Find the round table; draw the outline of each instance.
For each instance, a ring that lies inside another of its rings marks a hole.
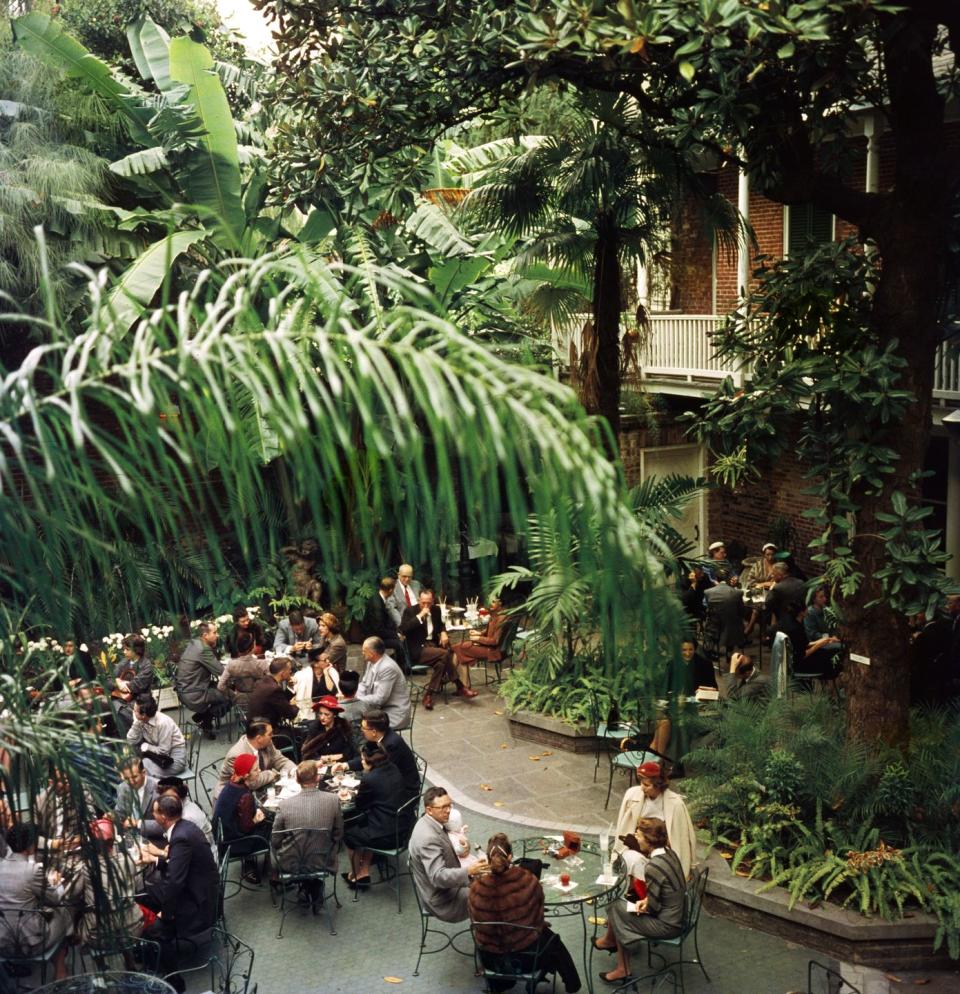
[[[33,994],[176,994],[175,988],[160,978],[140,973],[116,971],[78,975],[51,983],[35,990]]]
[[[582,839],[579,853],[562,859],[555,859],[548,854],[549,849],[563,844],[562,835],[548,835],[522,839],[519,843],[519,856],[542,859],[544,866],[540,879],[544,894],[545,914],[548,919],[580,915],[582,926],[582,958],[587,989],[593,994],[592,965],[593,948],[591,940],[598,932],[595,923],[590,934],[587,909],[592,908],[594,912],[608,905],[622,894],[625,883],[625,873],[619,860],[615,861],[610,878],[602,879],[603,861],[598,842]],[[560,885],[560,874],[570,875],[570,887]]]

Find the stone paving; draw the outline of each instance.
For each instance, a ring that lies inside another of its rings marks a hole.
[[[446,704],[439,697],[434,712],[417,711],[412,746],[429,761],[428,781],[445,785],[462,811],[473,843],[483,843],[495,831],[504,831],[514,839],[537,834],[537,829],[577,828],[594,834],[615,817],[627,779],[616,776],[608,812],[604,812],[607,766],[602,760],[597,784],[593,783],[594,756],[549,750],[534,743],[511,739],[504,709],[493,687],[483,688],[481,675],[474,683],[481,694],[472,701],[451,697]],[[282,939],[275,938],[280,915],[271,905],[268,890],[244,891],[227,901],[228,929],[256,948],[255,978],[261,994],[406,990],[424,994],[482,992],[484,982],[475,976],[472,961],[449,950],[424,960],[419,978],[412,976],[419,942],[419,922],[409,877],[402,883],[403,912],[397,915],[395,893],[386,887],[374,887],[355,902],[351,893],[339,893],[343,907],[336,914],[337,935],[329,934],[324,916],[313,918],[296,909],[288,915]],[[704,914],[700,926],[700,945],[710,982],[694,967],[687,967],[684,979],[689,994],[783,994],[806,991],[807,962],[813,957],[836,969],[839,965],[790,942]],[[842,966],[840,971],[859,983],[862,994],[889,994],[921,981],[927,994],[959,994],[960,975],[902,975],[893,981],[872,970],[867,975]],[[554,926],[580,963],[582,935],[579,919],[558,921]],[[613,965],[610,957],[597,953],[591,967],[596,991],[612,990],[595,976]],[[222,755],[229,744],[222,739],[203,743],[202,765]]]

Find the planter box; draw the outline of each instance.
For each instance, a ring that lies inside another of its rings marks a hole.
[[[538,743],[557,749],[580,753],[593,753],[604,740],[597,737],[593,726],[581,724],[574,726],[555,718],[527,711],[518,711],[509,715],[510,732],[513,737]]]
[[[843,962],[888,971],[955,969],[957,964],[948,958],[944,946],[934,955],[933,944],[938,922],[933,916],[919,913],[899,921],[887,922],[879,918],[868,918],[828,903],[813,908],[800,901],[789,909],[789,892],[779,887],[759,893],[765,882],[741,877],[730,873],[728,862],[712,850],[705,863],[711,868],[703,904],[710,913],[782,938],[833,957]]]

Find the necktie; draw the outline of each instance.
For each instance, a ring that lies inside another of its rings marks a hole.
[[[407,606],[412,606],[413,601],[409,586],[404,585],[404,593]]]
[[[262,750],[258,750],[258,766],[261,771],[266,769],[266,764],[264,754]]]

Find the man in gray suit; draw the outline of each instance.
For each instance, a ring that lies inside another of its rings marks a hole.
[[[390,727],[396,731],[410,725],[411,704],[405,677],[396,662],[385,655],[385,645],[382,639],[374,636],[366,639],[362,646],[362,654],[367,664],[355,698],[361,702],[365,710],[382,709],[389,717]]]
[[[387,609],[395,625],[399,625],[404,611],[408,606],[417,605],[422,586],[420,582],[413,579],[413,567],[408,564],[403,564],[399,567],[397,581],[392,593],[386,602]]]
[[[744,627],[745,610],[741,590],[733,585],[735,580],[724,566],[716,570],[716,585],[705,592],[704,596],[707,612],[705,629],[715,641],[719,653],[725,663],[731,652],[741,647],[745,642]]]
[[[300,611],[293,610],[278,623],[273,645],[274,657],[285,657],[304,660],[309,649],[321,645],[322,639],[317,621],[313,618],[304,616]]]
[[[65,938],[72,932],[72,913],[62,905],[63,893],[62,879],[56,871],[51,871],[48,879],[41,864],[30,860],[37,851],[37,830],[33,824],[21,823],[8,830],[6,839],[9,850],[8,857],[0,861],[0,909],[4,916],[0,921],[0,956],[36,955],[43,951],[56,950],[52,958],[56,980],[67,978]]]
[[[135,828],[146,838],[159,841],[164,832],[153,819],[153,803],[158,795],[156,779],[145,771],[142,759],[135,755],[124,761],[120,768],[121,782],[118,787],[114,811],[114,819],[121,829]]]
[[[430,914],[442,921],[454,923],[468,919],[468,898],[470,879],[489,870],[484,858],[467,869],[463,869],[444,827],[449,818],[452,805],[451,800],[442,787],[431,787],[423,795],[425,812],[415,825],[408,847],[408,860],[412,876],[423,906]]]
[[[218,630],[215,623],[205,622],[199,625],[196,638],[191,641],[184,650],[176,668],[175,688],[183,704],[193,713],[192,720],[202,728],[209,738],[215,737],[212,728],[213,720],[226,713],[230,706],[230,699],[213,685],[212,681],[221,677],[223,667],[215,653],[218,637]]]
[[[252,791],[260,791],[272,784],[282,776],[290,776],[296,769],[295,764],[281,753],[273,744],[273,727],[268,721],[251,718],[247,723],[244,734],[228,751],[219,775],[219,781],[214,790],[211,801],[215,804],[223,787],[232,779],[234,761],[239,756],[245,754],[253,755],[256,760],[255,767],[245,781]]]
[[[341,842],[344,831],[342,811],[337,795],[318,790],[320,780],[318,763],[308,759],[297,766],[297,780],[301,788],[300,793],[280,801],[272,829],[271,846],[280,869],[287,872],[325,869],[336,873]],[[325,835],[314,835],[299,834],[309,829],[325,831]],[[319,896],[319,886],[309,890],[314,899]]]

